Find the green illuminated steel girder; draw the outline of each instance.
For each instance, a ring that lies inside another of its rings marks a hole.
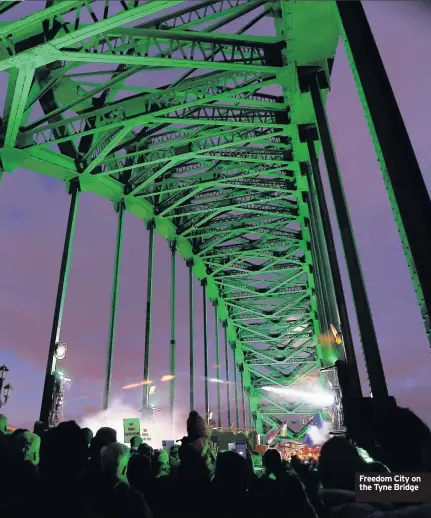
[[[68,182],[78,178],[82,192],[88,191],[117,203],[123,199],[127,211],[147,222],[154,219],[156,231],[172,242],[183,259],[193,259],[193,272],[200,280],[207,278],[206,294],[217,303],[217,316],[227,324],[227,337],[235,352],[235,363],[244,366],[244,386],[251,391],[251,406],[262,426],[274,429],[292,415],[317,411],[302,405],[288,405],[272,401],[260,389],[266,385],[292,385],[309,376],[314,380],[322,361],[318,344],[319,324],[316,313],[312,256],[307,218],[307,183],[301,173],[300,162],[308,159],[299,141],[297,124],[314,123],[310,99],[299,92],[295,67],[323,63],[334,57],[339,28],[330,2],[302,2],[251,0],[210,0],[187,3],[169,0],[111,2],[87,1],[56,2],[21,20],[18,2],[0,2],[0,13],[17,14],[14,22],[0,22],[0,69],[8,73],[9,79],[0,126],[0,157],[3,170],[10,172],[21,167]],[[275,21],[274,35],[263,34],[259,26],[263,19]],[[302,437],[304,430],[295,435],[289,428],[290,437]],[[235,25],[236,34],[224,31]]]
[[[319,410],[305,405],[290,405],[287,407],[269,406],[263,405],[265,406],[261,406],[260,411],[262,414],[277,415],[304,415],[311,414],[313,415],[319,412]]]

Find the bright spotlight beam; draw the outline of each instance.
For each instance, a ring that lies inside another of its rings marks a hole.
[[[334,402],[334,397],[332,393],[319,388],[315,390],[307,390],[295,388],[279,386],[266,386],[261,389],[279,395],[287,402],[292,403],[301,403],[310,405],[316,408],[326,408],[332,406]]]

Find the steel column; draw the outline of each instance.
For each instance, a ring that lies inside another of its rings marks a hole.
[[[226,384],[227,406],[228,428],[231,428],[232,425],[231,418],[230,391],[230,387],[229,356],[229,351],[227,333],[227,324],[226,320],[223,324],[224,336],[225,355],[225,359],[226,375],[225,373],[226,380]]]
[[[117,206],[118,216],[116,242],[114,264],[111,299],[111,305],[109,325],[108,343],[105,373],[105,377],[103,403],[103,409],[106,410],[109,405],[109,399],[112,375],[113,356],[115,345],[116,329],[118,305],[119,288],[121,264],[124,221],[124,205],[122,201]]]
[[[241,366],[242,368],[240,372],[241,390],[242,401],[243,427],[245,430],[246,426],[246,420],[245,401],[244,385],[243,374],[243,366]]]
[[[221,427],[221,404],[220,383],[220,362],[219,339],[219,332],[218,325],[219,327],[217,309],[217,304],[215,304],[214,309],[215,309],[214,314],[215,338],[216,365],[217,389],[217,423],[218,427]]]
[[[172,378],[170,381],[170,411],[173,424],[175,423],[174,414],[175,398],[176,380],[175,375],[176,377],[176,242],[174,241],[170,244],[171,254],[171,296],[170,319],[170,374]]]
[[[361,2],[344,2],[336,1],[341,21],[343,38],[346,50],[367,121],[401,240],[428,338],[431,344],[431,200],[394,94]]]
[[[206,290],[206,286],[207,282],[205,278],[203,281],[202,279],[203,297],[203,322],[204,344],[204,394],[205,402],[206,422],[208,422],[209,416],[209,382],[208,375],[209,377],[208,366],[208,322],[207,309]]]
[[[150,221],[148,224],[148,259],[147,282],[146,320],[144,353],[144,368],[143,379],[144,383],[143,390],[143,396],[142,403],[144,412],[148,408],[149,400],[150,376],[150,359],[151,347],[152,331],[153,287],[154,246],[154,221]]]
[[[193,260],[187,261],[187,265],[189,269],[189,338],[190,342],[189,357],[189,402],[190,411],[194,410],[194,294],[193,271]]]
[[[315,219],[322,244],[322,260],[328,281],[327,289],[331,305],[335,305],[339,319],[343,341],[345,355],[350,373],[350,388],[354,397],[360,397],[362,392],[356,356],[344,292],[335,245],[334,237],[320,169],[316,153],[314,141],[309,133],[307,136],[307,144],[310,160],[310,168],[307,169],[308,178],[312,195],[312,201],[314,201],[316,206],[316,214],[320,216]],[[335,302],[332,295],[335,291]]]
[[[234,355],[234,374],[235,394],[235,406],[236,420],[236,424],[235,428],[239,429],[239,415],[238,396],[238,392],[237,373],[237,369],[238,369],[235,358],[235,351],[233,351]]]
[[[315,284],[315,293],[317,301],[317,309],[320,332],[324,335],[330,334],[330,318],[328,315],[328,301],[325,295],[324,281],[321,269],[319,246],[316,240],[312,210],[310,204],[310,214],[311,218],[309,222],[311,239],[311,251],[313,259],[313,270],[312,268]]]
[[[340,329],[340,325],[337,305],[335,296],[335,292],[328,261],[328,247],[326,241],[322,223],[323,216],[319,207],[315,184],[313,176],[314,172],[312,165],[306,164],[304,168],[308,180],[309,188],[308,194],[311,222],[315,239],[316,250],[322,278],[321,281],[323,291],[324,290],[329,322]],[[318,194],[325,196],[323,192]],[[317,137],[317,130],[314,132]],[[310,130],[306,136],[309,136]]]
[[[331,306],[331,301],[328,292],[329,292],[326,273],[324,269],[322,255],[322,248],[317,229],[317,220],[318,216],[315,212],[312,203],[309,204],[310,218],[309,222],[311,238],[311,248],[313,259],[313,273],[316,283],[316,293],[318,301],[318,307],[321,306],[323,324],[321,328],[328,336],[331,332],[330,324],[332,323],[338,329],[340,328],[338,320],[338,316],[336,312],[334,317],[334,312]],[[330,343],[336,342],[334,336]]]
[[[343,189],[341,177],[333,145],[325,110],[322,99],[318,76],[314,75],[310,84],[310,91],[316,117],[316,121],[326,165],[330,185],[342,241],[358,323],[372,393],[375,398],[384,398],[388,396],[388,392],[382,363],[368,299],[350,219],[346,200]]]
[[[69,212],[62,255],[53,319],[45,376],[40,415],[40,419],[47,427],[52,403],[53,393],[53,383],[52,376],[55,369],[55,353],[57,344],[59,343],[61,330],[64,306],[69,272],[78,205],[80,192],[78,183],[74,182],[70,185],[69,192],[71,196]]]
[[[255,427],[253,421],[253,415],[251,403],[251,392],[249,389],[248,394],[248,401],[249,419],[249,425],[250,429],[256,428]]]

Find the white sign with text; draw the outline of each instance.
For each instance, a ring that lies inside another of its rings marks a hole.
[[[124,437],[124,443],[130,443],[132,437],[141,435],[141,428],[140,419],[138,418],[131,418],[127,419],[123,419]]]

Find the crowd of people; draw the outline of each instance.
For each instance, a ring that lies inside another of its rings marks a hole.
[[[191,412],[187,421],[187,436],[168,450],[154,450],[137,436],[132,439],[129,447],[117,441],[117,434],[112,428],[102,428],[93,436],[91,429],[79,427],[74,421],[64,422],[55,428],[45,430],[42,423],[36,422],[33,432],[23,429],[9,431],[6,416],[0,414],[0,518],[19,518],[32,515],[83,518],[166,518],[179,517],[202,518],[235,517],[270,518],[431,518],[431,504],[362,504],[355,502],[355,473],[372,473],[390,471],[429,472],[431,468],[431,433],[427,426],[409,410],[398,408],[392,420],[386,420],[386,432],[378,445],[385,463],[365,461],[356,446],[343,437],[332,437],[322,447],[318,463],[306,463],[294,457],[287,463],[276,449],[268,449],[262,457],[250,448],[245,458],[235,451],[217,451],[204,420],[196,411]],[[398,442],[402,433],[405,440],[413,439],[408,450]]]

